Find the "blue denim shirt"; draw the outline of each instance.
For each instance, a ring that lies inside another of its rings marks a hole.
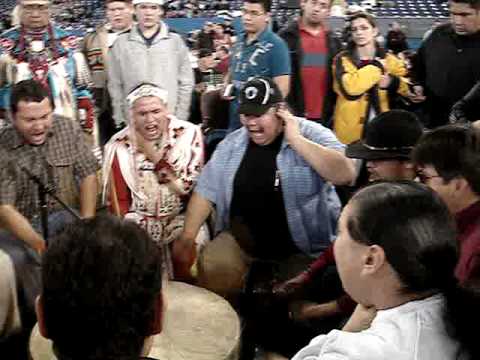
[[[325,181],[284,139],[277,157],[277,167],[279,171],[288,224],[292,238],[298,248],[306,254],[317,255],[327,248],[336,236],[336,222],[339,215],[341,206],[338,197],[332,184]],[[246,129],[242,127],[228,135],[218,146],[212,157],[203,170],[198,181],[195,191],[200,195],[215,204],[217,212],[216,227],[216,233],[229,228],[230,218],[230,208],[233,192],[233,185],[235,176],[248,146],[249,138]],[[314,142],[330,148],[343,151],[344,147],[330,130],[317,123],[298,118],[301,133],[305,137]]]

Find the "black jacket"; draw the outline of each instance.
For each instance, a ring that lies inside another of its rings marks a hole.
[[[450,114],[449,122],[454,123],[466,123],[475,121],[480,119],[480,113],[479,109],[480,99],[480,80],[465,96],[454,105]]]
[[[301,74],[301,68],[303,52],[300,41],[299,24],[299,20],[293,22],[279,32],[279,36],[283,38],[287,44],[290,52],[292,70],[289,95],[287,97],[287,102],[297,116],[305,116],[305,108]],[[333,80],[332,69],[333,59],[337,53],[341,50],[341,44],[340,40],[333,36],[331,32],[327,30],[326,34],[327,38],[328,55],[327,60],[327,96],[324,100],[322,119],[324,125],[331,127],[333,114],[335,105],[336,95],[333,90]]]
[[[464,36],[457,35],[449,23],[438,27],[421,45],[413,62],[413,69],[414,80],[424,87],[424,92],[427,98],[423,106],[426,115],[424,119],[428,127],[434,127],[446,124],[448,120],[448,115],[453,105],[470,91],[480,79],[480,32],[472,35]]]
[[[409,49],[407,38],[404,32],[400,30],[391,30],[387,33],[386,40],[386,47],[387,49],[392,51],[393,53],[397,55],[401,52]]]

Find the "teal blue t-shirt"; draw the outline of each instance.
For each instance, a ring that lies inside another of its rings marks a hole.
[[[244,84],[253,77],[262,76],[272,78],[284,75],[290,75],[291,71],[290,57],[288,48],[284,40],[267,28],[253,41],[247,44],[247,38],[245,34],[240,35],[239,40],[233,48],[230,63],[230,72],[233,85],[234,84],[237,94]],[[233,130],[240,127],[237,110],[238,104],[236,100],[231,101],[230,116],[230,129]]]

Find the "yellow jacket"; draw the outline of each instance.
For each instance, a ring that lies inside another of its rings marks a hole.
[[[368,120],[368,115],[372,106],[376,114],[390,110],[389,99],[396,94],[406,96],[408,92],[408,81],[405,77],[407,73],[404,62],[391,53],[384,54],[385,64],[385,70],[379,61],[375,60],[364,66],[358,66],[359,61],[354,59],[354,55],[347,51],[343,51],[337,55],[333,64],[334,90],[338,94],[334,116],[334,131],[341,142],[348,144],[361,138],[364,123]],[[392,80],[388,88],[382,90],[378,85],[384,72],[392,76]]]

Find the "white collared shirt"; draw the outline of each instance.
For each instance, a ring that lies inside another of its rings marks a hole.
[[[297,353],[292,360],[428,360],[449,360],[460,359],[461,349],[460,344],[449,337],[446,331],[443,316],[445,301],[443,295],[436,295],[422,300],[412,301],[391,309],[378,312],[369,329],[357,333],[334,330],[325,335],[321,335],[313,339],[310,344]]]

